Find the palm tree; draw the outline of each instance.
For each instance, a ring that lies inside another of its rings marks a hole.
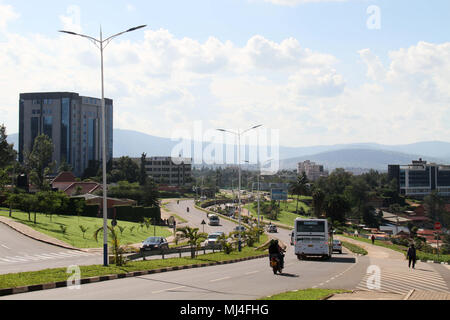
[[[116,266],[122,266],[124,263],[122,256],[122,251],[120,248],[120,241],[116,232],[115,231],[114,227],[108,226],[109,232],[110,230],[110,235],[112,247],[115,259],[115,262]],[[94,233],[94,238],[98,243],[98,234],[103,231],[103,227],[99,227]]]
[[[297,197],[296,214],[298,214],[298,209],[299,197],[302,195],[306,195],[308,192],[308,184],[309,182],[305,172],[303,172],[301,176],[297,177],[297,181],[291,184],[291,186],[290,190],[292,194],[297,195]]]
[[[177,231],[181,232],[183,236],[183,237],[188,239],[188,243],[191,247],[191,258],[194,259],[195,257],[195,248],[199,247],[202,241],[203,241],[208,238],[208,234],[204,233],[199,233],[199,229],[197,228],[192,228],[188,226],[180,228],[178,228]]]

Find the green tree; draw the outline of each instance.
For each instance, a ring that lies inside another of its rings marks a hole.
[[[334,194],[326,198],[325,208],[326,216],[333,222],[337,221],[344,224],[346,215],[350,209],[350,205],[347,199],[343,196],[336,194]]]
[[[0,125],[0,168],[4,168],[10,165],[14,162],[17,157],[17,153],[14,149],[14,145],[7,142],[6,126],[5,128],[4,124]]]
[[[308,184],[309,182],[305,172],[303,172],[301,176],[298,177],[296,181],[292,184],[291,185],[291,193],[298,196],[297,197],[296,210],[296,214],[298,214],[298,210],[299,198],[302,195],[306,195],[308,192]]]
[[[31,182],[41,190],[50,190],[50,184],[45,180],[46,176],[53,171],[55,163],[52,164],[51,161],[53,155],[54,147],[51,139],[46,135],[41,135],[36,138],[34,142],[33,149],[31,152],[25,152],[25,164],[30,177]]]
[[[324,208],[326,195],[325,194],[321,189],[315,189],[312,195],[313,201],[313,210],[315,217],[320,218],[322,215]]]
[[[208,238],[208,234],[204,233],[200,233],[198,228],[193,228],[188,226],[180,228],[177,228],[177,231],[181,233],[184,238],[188,239],[188,243],[191,247],[191,258],[194,259],[196,255],[196,248],[200,247],[201,242]]]
[[[116,161],[113,169],[110,174],[110,181],[113,182],[123,181],[127,181],[131,183],[137,182],[139,181],[140,173],[139,166],[129,157],[122,157]]]
[[[160,205],[160,197],[157,185],[154,182],[152,178],[148,177],[145,184],[142,189],[143,194],[142,195],[142,205],[149,207],[159,207]]]
[[[114,227],[108,226],[109,234],[109,238],[111,242],[112,247],[115,260],[115,265],[117,266],[121,266],[125,264],[125,261],[123,257],[124,249],[123,251],[120,245],[120,240],[116,232]],[[98,242],[98,235],[103,232],[103,227],[99,227],[101,228],[96,229],[93,236],[96,241]]]
[[[146,164],[146,160],[147,154],[145,153],[143,153],[141,157],[141,159],[139,171],[139,183],[142,187],[143,186],[146,184],[147,179]]]
[[[427,214],[432,221],[435,221],[444,222],[443,216],[445,207],[445,200],[438,194],[437,190],[433,190],[430,194],[424,198],[424,206],[426,210]]]

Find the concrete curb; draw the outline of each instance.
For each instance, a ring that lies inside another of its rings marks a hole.
[[[59,247],[65,249],[76,251],[86,252],[85,250],[73,247],[69,245],[65,245],[58,243],[53,242],[49,240],[45,240],[31,235],[17,228],[5,221],[0,220],[0,224],[1,223],[8,227],[25,236],[40,242]],[[51,236],[46,236],[49,237]]]
[[[154,274],[188,269],[207,267],[211,266],[235,263],[264,258],[268,258],[268,253],[256,256],[243,258],[231,260],[200,264],[181,266],[169,267],[158,269],[137,271],[121,274],[116,274],[80,279],[80,285],[113,280]],[[57,288],[68,287],[70,286],[67,281],[59,281],[61,282],[24,286],[20,287],[0,289],[0,296],[6,296],[30,292],[48,290]]]

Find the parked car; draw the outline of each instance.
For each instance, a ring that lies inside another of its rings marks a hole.
[[[333,240],[333,251],[336,251],[340,253],[341,255],[342,253],[342,245],[341,241],[337,240]]]
[[[216,248],[221,246],[220,245],[218,242],[219,237],[223,235],[225,233],[221,232],[216,232],[211,234],[210,234],[206,240],[204,242],[204,246],[207,247],[212,247]]]
[[[165,238],[161,237],[151,237],[142,242],[141,250],[154,250],[169,249],[169,244],[167,240]]]
[[[267,231],[270,233],[277,233],[277,229],[276,225],[271,224],[267,226]]]
[[[216,215],[209,215],[209,225],[212,226],[219,226],[220,224],[220,220],[218,216]]]

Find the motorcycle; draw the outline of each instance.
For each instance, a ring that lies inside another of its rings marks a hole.
[[[270,266],[273,270],[273,273],[276,274],[278,273],[276,272],[282,273],[282,267],[281,262],[279,257],[275,255],[272,255],[270,259]]]

